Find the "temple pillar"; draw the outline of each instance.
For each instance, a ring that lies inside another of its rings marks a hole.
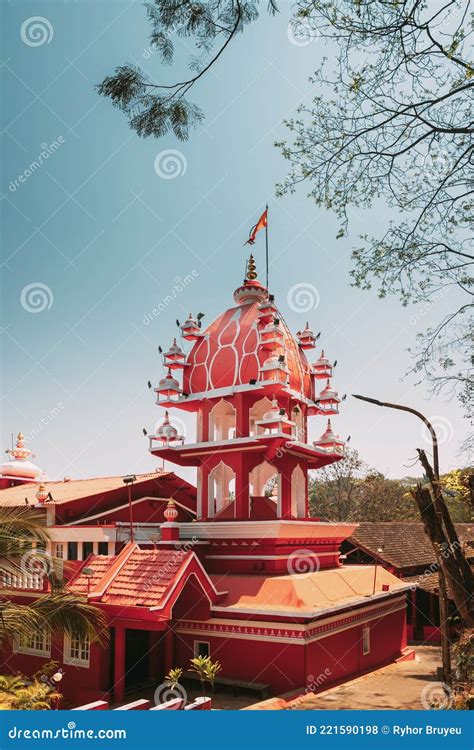
[[[115,642],[114,665],[114,701],[118,703],[123,701],[125,692],[125,660],[126,630],[122,627],[115,627]]]
[[[203,463],[198,469],[198,474],[197,491],[198,489],[197,507],[198,519],[203,520],[207,520],[209,517],[209,468]]]
[[[204,400],[201,405],[198,416],[197,434],[197,438],[198,442],[209,442],[209,416],[212,408],[212,404],[209,400]]]
[[[235,493],[235,518],[241,520],[247,520],[249,517],[249,507],[250,503],[249,488],[249,466],[246,454],[240,454],[236,472]]]
[[[280,487],[281,497],[281,519],[291,519],[291,471],[292,469],[286,461],[281,470],[281,483]]]
[[[237,393],[234,397],[234,403],[236,410],[236,438],[249,436],[249,400],[243,393]]]

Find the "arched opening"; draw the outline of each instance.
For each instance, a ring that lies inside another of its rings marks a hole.
[[[227,465],[222,461],[210,472],[208,481],[209,503],[209,514],[212,518],[218,514],[235,500],[235,472]]]
[[[213,407],[209,415],[209,440],[213,441],[233,439],[236,434],[236,411],[232,404],[222,399]]]
[[[262,420],[264,414],[271,409],[272,403],[270,399],[265,397],[258,401],[251,407],[249,417],[249,435],[263,434],[263,428],[260,426],[256,427],[256,422]]]
[[[253,468],[249,475],[249,479],[251,510],[251,517],[256,518],[280,517],[281,513],[281,479],[280,475],[273,465],[265,461]]]
[[[304,518],[306,514],[306,484],[304,472],[298,464],[293,471],[291,477],[291,514],[293,518]]]

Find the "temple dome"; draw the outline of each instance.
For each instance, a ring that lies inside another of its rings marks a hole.
[[[204,330],[193,346],[187,358],[183,378],[183,392],[189,394],[201,393],[248,384],[252,380],[258,380],[260,369],[272,354],[259,345],[259,331],[262,327],[259,306],[268,295],[267,290],[254,278],[247,278],[234,294],[238,306],[229,308]],[[283,335],[281,348],[284,352],[286,365],[289,371],[289,388],[309,400],[314,398],[311,368],[306,357],[284,321],[278,313],[279,325]]]
[[[24,436],[21,432],[18,434],[15,447],[7,451],[11,459],[0,465],[0,477],[16,479],[33,482],[38,481],[42,474],[42,470],[29,460],[35,455],[24,445]]]

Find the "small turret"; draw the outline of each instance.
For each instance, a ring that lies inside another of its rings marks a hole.
[[[158,402],[177,400],[182,392],[179,386],[179,382],[172,376],[171,369],[168,369],[168,372],[166,376],[160,380],[158,386],[155,391],[160,398]]]
[[[298,343],[301,349],[311,349],[315,347],[316,337],[313,331],[309,327],[309,323],[307,322],[304,331],[296,333],[297,337]]]
[[[176,338],[175,338],[169,350],[164,353],[164,365],[171,370],[178,369],[184,369],[186,356],[184,352],[178,344]]]
[[[192,313],[190,313],[187,319],[181,327],[182,335],[184,339],[190,341],[194,341],[198,339],[201,334],[201,332],[198,320],[193,317]]]
[[[328,414],[338,414],[339,412],[338,405],[341,400],[338,396],[337,392],[331,387],[330,381],[328,378],[326,385],[320,394],[319,399],[319,407],[321,412]]]
[[[345,441],[333,432],[330,418],[327,422],[327,427],[320,439],[313,442],[314,446],[327,453],[332,454],[340,454],[344,452]]]
[[[328,359],[325,357],[324,350],[322,350],[319,359],[313,364],[312,369],[312,373],[316,379],[324,379],[332,377],[333,368]]]

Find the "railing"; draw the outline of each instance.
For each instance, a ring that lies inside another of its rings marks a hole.
[[[39,573],[37,574],[13,573],[8,571],[0,571],[0,586],[18,589],[43,590],[44,586],[44,574]]]

